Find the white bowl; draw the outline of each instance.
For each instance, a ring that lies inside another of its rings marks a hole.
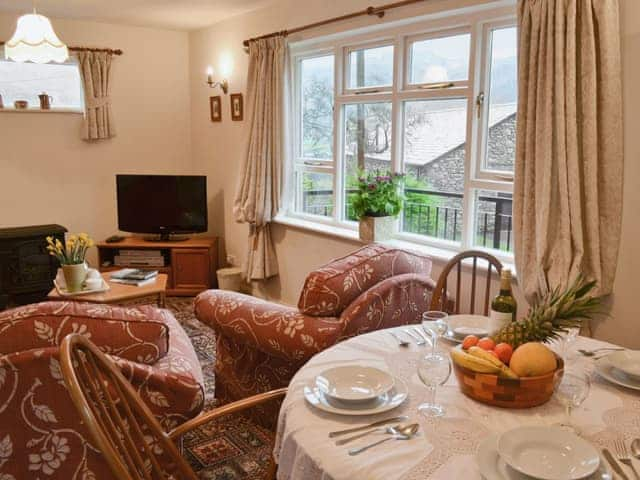
[[[318,375],[315,382],[317,387],[326,397],[344,402],[365,402],[370,401],[390,391],[394,385],[394,378],[388,373],[373,367],[349,366],[342,366],[333,368],[325,371]]]
[[[592,474],[598,469],[600,461],[598,451],[588,442],[569,431],[559,427],[542,427],[520,427],[503,433],[498,440],[497,450],[506,463],[519,472],[541,480],[578,480]]]
[[[612,353],[607,355],[607,359],[612,366],[629,376],[637,380],[640,379],[640,351],[625,350]]]

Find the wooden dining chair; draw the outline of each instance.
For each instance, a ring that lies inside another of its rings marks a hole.
[[[286,388],[271,391],[225,405],[188,421],[166,434],[158,421],[114,363],[90,341],[82,335],[72,334],[64,338],[61,347],[61,367],[65,384],[76,407],[93,440],[104,456],[114,475],[120,480],[154,480],[159,479],[196,480],[197,476],[179,452],[175,442],[189,431],[221,416],[241,411],[264,402],[284,396]],[[271,477],[275,478],[275,463],[272,467]]]
[[[481,272],[485,274],[483,306],[483,312],[485,316],[489,314],[490,296],[492,275],[494,269],[498,279],[503,267],[501,262],[494,256],[482,251],[470,250],[461,253],[452,258],[445,266],[439,277],[432,295],[430,310],[441,310],[450,313],[475,313],[476,306],[477,280]],[[462,283],[463,263],[469,264],[469,260],[471,264],[471,271],[469,303],[469,311],[461,311],[463,299]],[[454,268],[456,269],[455,296],[451,297],[449,290],[449,276]],[[486,269],[478,267],[478,259],[483,259],[488,265]]]

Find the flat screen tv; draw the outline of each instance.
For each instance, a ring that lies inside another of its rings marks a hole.
[[[161,239],[168,240],[171,234],[183,234],[207,231],[208,225],[206,176],[135,175],[116,175],[118,226],[121,231],[136,233],[155,234]]]

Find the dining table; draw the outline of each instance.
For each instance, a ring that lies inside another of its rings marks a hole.
[[[353,337],[317,354],[300,369],[291,381],[279,415],[274,455],[278,465],[277,480],[402,480],[451,479],[478,480],[482,478],[476,459],[479,446],[489,438],[520,426],[547,426],[561,423],[565,418],[565,408],[555,395],[544,405],[523,409],[509,409],[487,405],[468,398],[460,391],[454,373],[437,391],[436,401],[446,407],[444,417],[425,417],[418,412],[418,406],[428,400],[428,390],[418,377],[417,366],[420,358],[430,352],[430,344],[418,345],[413,341],[402,347],[390,331],[408,340],[413,340],[404,333],[405,327],[396,327]],[[571,413],[572,423],[579,428],[581,436],[596,447],[613,449],[614,442],[621,439],[629,443],[640,436],[640,391],[629,389],[607,382],[595,372],[594,358],[582,355],[578,349],[592,350],[613,345],[595,339],[579,336],[565,350],[565,371],[585,372],[592,382],[587,399]],[[368,416],[341,415],[320,411],[305,400],[303,389],[314,382],[317,375],[331,367],[353,365],[374,367],[388,372],[408,385],[409,396],[401,405],[387,412]],[[392,440],[354,456],[347,454],[350,448],[365,445],[385,434],[372,434],[347,445],[336,445],[329,432],[365,425],[384,418],[407,415],[407,422],[418,423],[420,427],[417,435],[409,440]],[[440,339],[438,349],[447,352],[456,344]]]

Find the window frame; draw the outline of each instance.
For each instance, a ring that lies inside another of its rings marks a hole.
[[[455,98],[467,99],[467,114],[463,196],[463,219],[461,241],[457,242],[402,231],[402,216],[393,239],[455,251],[473,248],[486,250],[503,259],[512,261],[513,253],[475,245],[476,191],[483,190],[513,194],[513,179],[504,178],[504,172],[492,172],[488,176],[481,168],[483,159],[479,155],[484,127],[477,117],[476,97],[487,84],[490,69],[485,62],[490,58],[489,43],[486,34],[496,27],[517,25],[514,7],[479,8],[472,13],[451,15],[429,19],[422,18],[374,30],[362,29],[315,40],[309,40],[290,45],[290,62],[293,89],[291,106],[294,119],[302,114],[300,74],[296,67],[301,59],[334,54],[333,160],[314,165],[304,164],[304,159],[295,151],[291,169],[284,173],[290,180],[291,192],[283,203],[283,214],[285,218],[297,219],[354,231],[358,229],[358,223],[345,219],[345,179],[343,174],[345,165],[345,109],[347,105],[361,103],[391,102],[392,138],[390,152],[390,169],[395,172],[404,171],[403,158],[405,138],[404,129],[405,101]],[[413,42],[431,38],[440,38],[462,33],[470,33],[469,71],[467,81],[456,81],[452,87],[429,89],[430,84],[409,84],[411,46]],[[349,88],[349,54],[353,51],[385,45],[394,45],[393,82],[391,87],[375,87]],[[299,190],[295,177],[304,172],[333,173],[333,213],[328,217],[296,211],[296,196]],[[297,149],[301,146],[302,122],[294,122],[293,141]],[[488,101],[481,107],[488,112]]]
[[[84,86],[82,80],[82,75],[77,56],[73,55],[70,55],[66,62],[60,64],[56,63],[55,65],[66,65],[75,67],[78,71],[79,81],[78,86],[80,97],[80,105],[77,107],[57,107],[54,102],[49,110],[41,110],[37,104],[32,106],[31,105],[26,109],[17,109],[11,104],[9,105],[5,104],[3,109],[0,109],[0,113],[57,113],[80,114],[84,115],[86,110]],[[0,61],[4,62],[13,63],[12,61],[5,58],[4,46],[0,45]]]

